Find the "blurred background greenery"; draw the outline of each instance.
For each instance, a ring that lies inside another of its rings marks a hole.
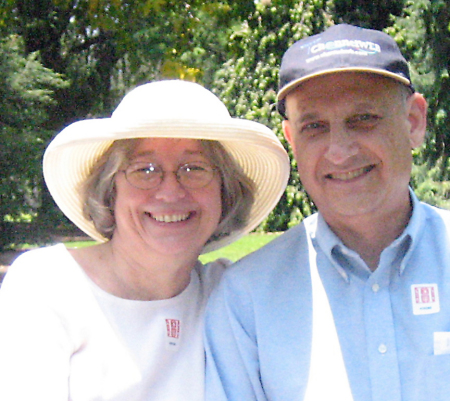
[[[271,241],[282,233],[252,233],[243,237],[231,244],[220,249],[200,256],[201,263],[206,263],[221,258],[225,258],[234,262],[240,259],[246,255],[258,249]],[[90,241],[72,241],[65,244],[70,248],[75,248],[93,245],[96,242]]]
[[[305,36],[317,33],[329,25],[345,22],[384,31],[393,36],[410,62],[415,87],[429,100],[429,130],[426,144],[414,154],[415,163],[411,184],[420,198],[439,207],[449,208],[450,104],[450,2],[446,0],[308,0],[221,0],[217,1],[181,0],[40,0],[0,0],[0,139],[0,251],[26,243],[41,244],[80,234],[55,206],[43,182],[41,164],[44,149],[56,133],[75,120],[108,116],[126,92],[136,85],[153,80],[177,78],[199,82],[216,93],[225,103],[233,116],[256,120],[273,128],[289,151],[280,130],[280,119],[275,108],[279,64],[283,53],[293,42]],[[276,208],[256,232],[280,232],[298,223],[316,209],[299,182],[293,158],[289,186]]]

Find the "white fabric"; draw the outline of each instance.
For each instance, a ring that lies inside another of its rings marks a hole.
[[[311,360],[308,383],[305,395],[304,401],[325,401],[330,400],[349,401],[353,400],[341,349],[329,301],[318,271],[316,259],[316,253],[311,243],[310,237],[308,237],[309,247],[309,255],[313,304],[313,312]]]
[[[206,300],[211,290],[220,279],[225,263],[217,262],[204,267],[199,264],[193,272],[189,286],[179,295],[171,299],[158,301],[134,301],[121,299],[104,292],[93,284],[63,246],[59,245],[25,253],[11,266],[0,291],[0,401],[202,401],[204,389],[204,354],[202,342],[203,313]]]

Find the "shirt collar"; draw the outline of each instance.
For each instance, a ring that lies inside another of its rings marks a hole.
[[[349,281],[348,275],[344,268],[335,261],[332,255],[332,251],[337,247],[345,247],[349,252],[354,252],[348,248],[346,248],[337,235],[333,232],[325,221],[321,213],[320,212],[308,218],[304,221],[306,229],[311,238],[313,245],[321,248],[322,250],[345,281]]]
[[[345,246],[338,236],[332,231],[324,219],[320,212],[305,220],[305,226],[313,242],[317,244],[327,256],[344,280],[349,281],[349,277],[347,271],[340,264],[336,262],[333,256],[333,250],[337,249],[341,252],[353,258],[360,258],[358,254],[349,248]],[[401,235],[389,245],[389,249],[397,248],[403,253],[401,262],[399,266],[399,274],[402,274],[409,260],[410,256],[420,237],[426,218],[422,205],[410,187],[410,197],[413,211],[409,223]]]
[[[399,245],[398,244],[405,241],[406,238],[410,243],[408,248],[406,251],[402,261],[399,268],[399,274],[401,275],[404,271],[414,249],[420,241],[420,238],[423,232],[425,225],[426,218],[426,214],[423,206],[417,197],[414,193],[410,187],[410,197],[413,210],[412,215],[408,224],[401,236],[394,241],[391,246]]]

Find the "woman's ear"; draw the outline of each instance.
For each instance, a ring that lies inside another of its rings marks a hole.
[[[423,143],[425,136],[427,124],[427,103],[425,99],[422,94],[417,93],[413,93],[407,101],[408,113],[408,120],[410,124],[410,133],[409,131],[411,147],[413,149],[419,147]]]

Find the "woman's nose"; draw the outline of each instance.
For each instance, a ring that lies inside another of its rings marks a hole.
[[[174,202],[185,197],[186,195],[186,190],[180,183],[177,178],[176,172],[165,172],[161,182],[157,188],[156,187],[155,198],[158,199],[163,200],[167,202]]]

